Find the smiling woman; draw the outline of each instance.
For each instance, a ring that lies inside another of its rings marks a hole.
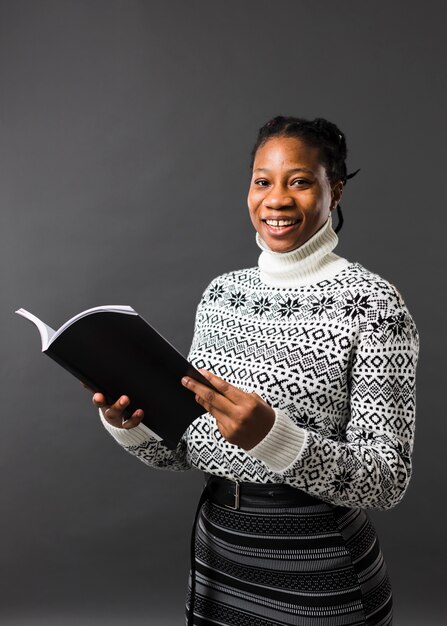
[[[247,203],[261,253],[258,266],[225,274],[212,281],[199,303],[189,360],[210,380],[215,390],[187,377],[181,381],[205,411],[188,429],[174,452],[155,439],[142,423],[141,409],[125,422],[122,414],[130,399],[124,396],[108,407],[102,394],[94,394],[93,403],[100,408],[103,425],[126,450],[152,467],[176,469],[196,468],[204,472],[208,481],[199,503],[193,534],[191,573],[187,606],[187,625],[219,624],[225,626],[391,625],[392,621],[392,589],[379,541],[366,509],[390,509],[402,499],[411,477],[415,419],[415,376],[419,345],[416,327],[398,291],[383,278],[333,253],[338,239],[332,227],[331,211],[338,207],[347,178],[345,138],[339,129],[329,121],[276,117],[261,128],[252,155],[252,174]]]
[[[248,197],[250,216],[255,229],[271,250],[277,252],[286,252],[296,249],[316,233],[328,219],[330,213],[337,205],[343,192],[343,183],[340,179],[331,185],[327,175],[325,166],[321,163],[319,148],[307,144],[299,138],[285,136],[272,138],[259,147],[255,154],[253,174]]]

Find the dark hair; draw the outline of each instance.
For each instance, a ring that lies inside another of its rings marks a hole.
[[[311,120],[294,117],[277,116],[266,123],[259,130],[257,139],[251,153],[250,167],[252,168],[257,150],[271,138],[276,137],[295,137],[301,139],[308,145],[319,148],[321,160],[325,167],[328,178],[331,184],[341,181],[345,185],[348,179],[354,176],[360,170],[348,175],[346,165],[347,151],[346,140],[342,131],[334,124],[323,118],[318,118]],[[336,233],[341,229],[343,222],[343,215],[339,204],[337,208],[339,222],[336,229]]]

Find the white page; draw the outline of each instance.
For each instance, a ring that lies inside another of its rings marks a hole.
[[[49,345],[55,333],[54,329],[53,329],[47,325],[38,318],[29,312],[22,308],[18,310],[17,309],[16,313],[24,317],[36,325],[39,331],[41,338],[42,347],[42,351],[45,351]]]
[[[47,325],[34,315],[22,308],[16,311],[16,313],[24,317],[36,325],[40,333],[42,345],[42,351],[45,351],[54,340],[76,321],[90,314],[93,314],[99,312],[115,312],[125,314],[138,315],[132,307],[123,305],[105,305],[103,306],[95,307],[84,311],[71,318],[56,331]]]

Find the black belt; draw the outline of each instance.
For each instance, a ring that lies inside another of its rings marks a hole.
[[[208,499],[218,505],[237,510],[240,508],[301,506],[321,504],[321,500],[314,497],[305,492],[287,485],[271,483],[257,483],[239,482],[213,476],[210,476],[205,487]]]
[[[271,507],[287,507],[316,505],[321,504],[321,500],[288,485],[271,483],[253,483],[233,481],[215,476],[208,476],[205,487],[200,497],[193,524],[191,539],[191,590],[187,626],[193,626],[193,620],[195,589],[195,536],[197,523],[201,508],[205,501],[209,500],[215,504],[235,510],[242,508]]]

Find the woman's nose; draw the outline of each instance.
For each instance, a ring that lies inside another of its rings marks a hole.
[[[269,194],[265,196],[264,200],[264,204],[267,208],[276,209],[287,208],[294,205],[294,200],[290,194],[287,189],[282,189],[277,187],[273,188]]]

